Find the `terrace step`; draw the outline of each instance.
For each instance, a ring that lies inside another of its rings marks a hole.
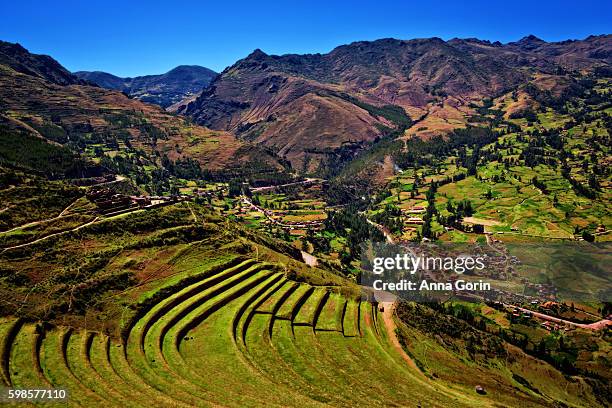
[[[93,340],[94,332],[80,331],[73,333],[70,337],[66,347],[66,360],[71,371],[83,386],[115,403],[120,403],[124,397],[119,394],[93,369],[89,355],[90,342]]]
[[[91,367],[96,373],[96,374],[106,386],[112,388],[121,399],[124,405],[128,407],[135,407],[142,406],[145,401],[150,401],[150,398],[140,389],[133,386],[120,377],[110,363],[110,338],[97,333],[88,333],[91,335],[88,344],[87,352]]]
[[[126,327],[123,340],[113,340],[102,333],[59,327],[44,331],[43,325],[25,324],[18,320],[0,320],[1,378],[3,383],[22,388],[50,387],[68,389],[68,406],[124,406],[128,407],[157,406],[305,406],[406,405],[406,395],[437,393],[440,402],[461,401],[455,391],[439,390],[406,364],[391,345],[379,311],[371,303],[349,300],[325,287],[316,287],[289,281],[277,269],[253,260],[233,261],[175,282],[165,290],[169,295],[153,297]],[[36,402],[37,406],[52,405]]]

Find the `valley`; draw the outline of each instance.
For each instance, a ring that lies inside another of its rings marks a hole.
[[[604,35],[550,43],[531,35],[505,44],[468,38],[361,41],[337,47],[325,54],[269,55],[258,49],[217,74],[203,67],[183,66],[162,75],[124,78],[98,71],[71,73],[50,57],[31,53],[18,44],[0,41],[0,384],[8,388],[66,390],[65,406],[428,406],[597,407],[610,405],[612,346],[610,289],[612,102],[612,36]],[[492,267],[460,276],[468,284],[492,280],[492,287],[456,288],[457,276],[438,283],[451,287],[443,297],[415,301],[398,293],[377,293],[365,279],[375,245],[392,250],[397,246],[468,248],[486,255]],[[37,400],[31,404],[45,407],[53,402]]]

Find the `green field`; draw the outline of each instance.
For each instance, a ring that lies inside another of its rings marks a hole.
[[[4,319],[1,323],[3,383],[16,388],[50,387],[66,389],[69,395],[68,405],[145,406],[152,404],[181,406],[190,405],[259,406],[300,404],[315,406],[325,403],[341,405],[405,403],[406,395],[420,395],[436,404],[471,405],[490,400],[477,396],[461,396],[444,386],[427,381],[403,363],[398,352],[392,348],[378,317],[369,303],[363,303],[329,292],[324,287],[304,290],[299,290],[271,265],[247,260],[215,271],[153,304],[130,327],[123,341],[99,332]],[[282,310],[292,310],[288,318]]]

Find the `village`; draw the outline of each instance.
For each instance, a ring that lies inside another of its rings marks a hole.
[[[521,321],[537,320],[537,325],[548,331],[569,331],[581,328],[597,330],[611,325],[610,316],[600,321],[586,323],[558,317],[558,310],[564,307],[557,301],[558,289],[551,283],[533,283],[525,278],[519,278],[524,288],[522,292],[501,289],[495,286],[488,291],[468,290],[460,290],[453,285],[452,296],[458,300],[483,301],[495,308],[506,312],[511,318]],[[169,205],[180,202],[199,200],[210,203],[216,200],[222,202],[229,199],[227,184],[219,183],[206,189],[196,188],[176,194],[166,196],[133,194],[117,191],[113,186],[118,180],[107,178],[98,178],[94,184],[89,186],[86,198],[94,204],[98,213],[107,217],[128,213],[137,210],[145,210]],[[284,219],[296,211],[282,208],[278,209],[267,208],[253,199],[253,194],[270,194],[283,188],[297,189],[303,191],[318,183],[314,180],[307,180],[279,186],[270,186],[250,188],[250,195],[242,194],[235,198],[235,208],[227,213],[237,218],[246,220],[254,213],[259,213],[263,218],[260,224],[265,228],[273,226],[283,230],[290,234],[298,234],[302,231],[321,231],[324,227],[324,218],[310,220],[306,219],[292,220]],[[521,263],[515,256],[511,256],[501,241],[492,237],[490,232],[485,232],[487,248],[481,255],[486,259],[487,268],[477,274],[479,278],[488,278],[494,280],[518,279],[515,267]],[[412,231],[425,222],[421,217],[426,211],[426,207],[418,204],[401,210],[404,224],[403,232]],[[442,278],[433,271],[424,271],[423,278],[453,283],[457,280],[457,276]],[[385,236],[391,236],[382,225],[373,224],[386,231]]]
[[[320,230],[323,225],[323,220],[303,221],[293,221],[295,222],[282,221],[282,217],[289,214],[289,212],[280,210],[275,211],[268,209],[266,209],[254,204],[248,197],[243,196],[240,201],[241,203],[238,213],[239,215],[243,215],[247,213],[247,211],[256,211],[264,214],[267,220],[266,220],[265,224],[271,224],[290,231],[298,229],[303,229]]]
[[[97,211],[101,214],[108,216],[114,216],[129,212],[136,209],[149,209],[173,204],[182,201],[187,201],[193,198],[185,195],[161,196],[151,196],[131,195],[115,192],[108,187],[93,188],[87,192],[86,197],[96,205]]]

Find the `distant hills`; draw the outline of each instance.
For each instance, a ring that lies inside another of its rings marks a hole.
[[[98,85],[104,88],[122,91],[132,97],[142,101],[159,105],[165,108],[202,91],[215,77],[217,73],[207,68],[195,65],[180,65],[164,74],[141,76],[130,78],[122,78],[102,71],[81,71],[73,73],[76,77]]]
[[[387,39],[357,42],[335,48],[329,54],[289,55],[275,56],[257,50],[223,71],[198,98],[177,107],[176,111],[193,118],[196,122],[214,129],[231,131],[241,138],[267,146],[291,162],[294,168],[307,172],[328,171],[329,167],[352,157],[377,140],[396,132],[407,138],[417,135],[426,138],[466,126],[470,117],[476,116],[475,105],[481,105],[484,98],[494,98],[512,92],[526,95],[510,111],[537,105],[537,94],[543,98],[557,98],[581,89],[574,74],[597,70],[610,70],[612,59],[612,35],[601,35],[584,39],[550,43],[533,36],[506,44],[475,39],[454,39],[447,41],[437,38],[407,40]]]
[[[195,66],[180,66],[162,75],[122,78],[103,72],[69,72],[50,57],[31,54],[18,44],[0,43],[0,64],[8,69],[7,89],[12,91],[0,103],[0,109],[12,110],[3,120],[18,128],[26,127],[43,134],[58,125],[68,134],[76,129],[82,134],[103,134],[105,140],[131,137],[143,144],[130,119],[113,125],[108,113],[101,114],[97,105],[106,106],[105,98],[112,98],[128,116],[141,109],[148,120],[164,117],[165,136],[148,142],[157,147],[171,139],[174,147],[168,154],[173,160],[192,150],[201,156],[203,151],[195,141],[181,141],[174,129],[185,127],[170,125],[174,120],[143,106],[133,107],[132,102],[149,102],[185,116],[208,129],[219,131],[235,148],[241,145],[263,149],[268,164],[278,159],[297,173],[318,175],[328,178],[338,174],[346,165],[381,141],[444,136],[460,128],[479,125],[560,104],[569,97],[586,92],[585,81],[612,72],[612,35],[599,35],[584,39],[549,43],[531,35],[507,44],[470,38],[445,41],[439,38],[406,40],[388,39],[356,42],[338,47],[326,54],[271,56],[258,49],[218,74],[206,68]],[[215,157],[210,150],[199,161],[219,168],[231,162],[232,154]],[[482,116],[483,102],[499,110],[499,118]],[[44,119],[16,118],[20,112],[31,112],[45,112]],[[379,153],[373,160],[360,160],[375,173],[380,172],[370,164],[383,162]],[[77,139],[58,131],[54,135],[75,145]],[[115,93],[102,92],[103,88],[122,91],[131,97],[131,101]],[[83,95],[95,95],[97,100],[83,103]],[[14,73],[27,74],[29,84]],[[78,116],[80,124],[65,126]],[[118,129],[109,133],[108,124]],[[51,90],[49,84],[64,87]],[[64,111],[73,104],[71,113]]]
[[[214,131],[167,112],[160,107],[127,97],[123,93],[97,86],[72,74],[51,57],[30,53],[20,45],[0,41],[0,144],[4,148],[0,153],[0,165],[36,171],[54,178],[69,177],[100,172],[99,165],[112,172],[129,175],[154,188],[175,173],[188,171],[197,175],[218,171],[227,174],[227,169],[257,166],[260,171],[283,169],[274,156],[263,149],[238,139],[227,131]],[[40,152],[39,160],[23,154],[19,149]],[[76,154],[74,163],[65,163],[70,157],[69,152]],[[82,163],[83,159],[90,160],[93,167]],[[176,73],[165,77],[174,78]]]

